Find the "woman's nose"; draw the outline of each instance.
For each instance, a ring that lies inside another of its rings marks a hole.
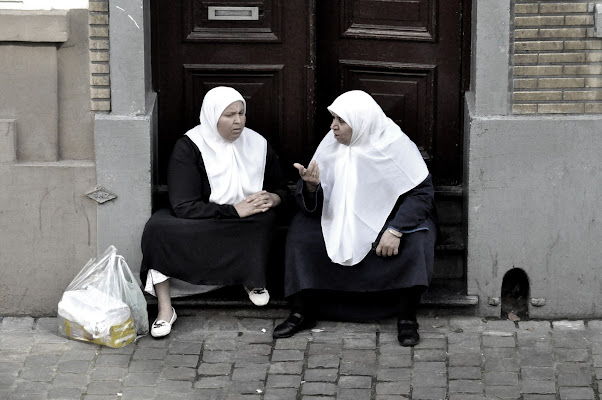
[[[334,129],[336,125],[336,120],[333,120],[330,126],[330,129]]]

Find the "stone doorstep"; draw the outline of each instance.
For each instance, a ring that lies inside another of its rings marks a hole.
[[[197,308],[201,309],[206,308],[247,308],[258,309],[250,301],[240,288],[232,287],[227,287],[215,291],[200,295],[172,299],[172,303],[175,308]],[[478,304],[478,297],[462,294],[455,293],[442,289],[433,288],[424,295],[421,303],[421,307],[464,310],[468,312]],[[283,299],[273,297],[265,308],[273,309],[288,308],[288,302]],[[156,297],[145,294],[147,305],[156,306],[157,302]]]

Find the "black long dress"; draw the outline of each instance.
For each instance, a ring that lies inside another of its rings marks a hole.
[[[316,308],[312,312],[330,319],[353,320],[364,320],[385,318],[399,313],[399,298],[403,289],[418,289],[418,297],[429,285],[432,277],[436,231],[433,184],[430,174],[422,183],[399,198],[373,245],[374,250],[386,228],[391,227],[404,233],[400,241],[399,254],[391,257],[379,257],[373,249],[360,263],[353,266],[345,266],[331,262],[327,254],[321,226],[323,194],[320,187],[311,201],[301,180],[297,184],[296,199],[301,210],[294,218],[289,229],[286,246],[285,275],[285,296],[292,299],[303,290],[306,299],[311,297]]]
[[[140,274],[141,282],[145,285],[149,268],[168,276],[193,284],[214,285],[243,284],[249,288],[266,287],[266,271],[273,226],[276,217],[274,209],[241,219],[233,206],[209,202],[211,190],[201,153],[198,147],[185,135],[177,141],[171,156],[168,168],[168,186],[171,209],[161,209],[154,213],[145,226],[142,238],[143,257]],[[285,189],[278,158],[268,143],[263,189],[279,195],[284,201]]]

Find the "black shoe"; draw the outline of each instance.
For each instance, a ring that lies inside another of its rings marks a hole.
[[[419,325],[416,321],[406,320],[398,320],[397,324],[398,332],[398,340],[401,346],[407,347],[410,346],[414,346],[418,344],[420,339],[418,332]]]
[[[273,338],[286,338],[290,337],[294,335],[298,332],[306,329],[310,329],[316,326],[316,320],[305,317],[301,314],[295,312],[290,314],[288,318],[284,322],[280,324],[274,329],[273,334]]]

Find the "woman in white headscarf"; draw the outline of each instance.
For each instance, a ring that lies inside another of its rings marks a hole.
[[[158,337],[168,335],[177,316],[171,304],[170,280],[174,287],[184,287],[184,294],[197,293],[225,285],[240,284],[244,286],[252,302],[259,306],[267,304],[269,296],[266,286],[266,271],[272,228],[276,217],[272,209],[280,204],[286,192],[277,156],[263,137],[246,126],[246,102],[240,93],[230,87],[216,87],[207,92],[204,98],[200,115],[200,124],[189,131],[175,144],[168,167],[168,187],[171,210],[163,209],[155,213],[146,224],[142,240],[143,258],[140,277],[147,291],[158,298],[158,316],[151,328],[151,336]]]
[[[434,190],[429,172],[417,147],[385,113],[370,95],[362,91],[350,91],[339,96],[328,109],[333,117],[330,131],[319,145],[309,166],[294,164],[300,175],[296,197],[302,211],[296,215],[290,227],[286,247],[285,293],[292,306],[292,314],[274,330],[274,337],[289,337],[299,331],[315,326],[317,316],[348,320],[377,319],[397,314],[398,319],[398,338],[401,345],[412,346],[419,342],[416,310],[422,294],[430,282],[433,267],[436,226],[434,220]]]

